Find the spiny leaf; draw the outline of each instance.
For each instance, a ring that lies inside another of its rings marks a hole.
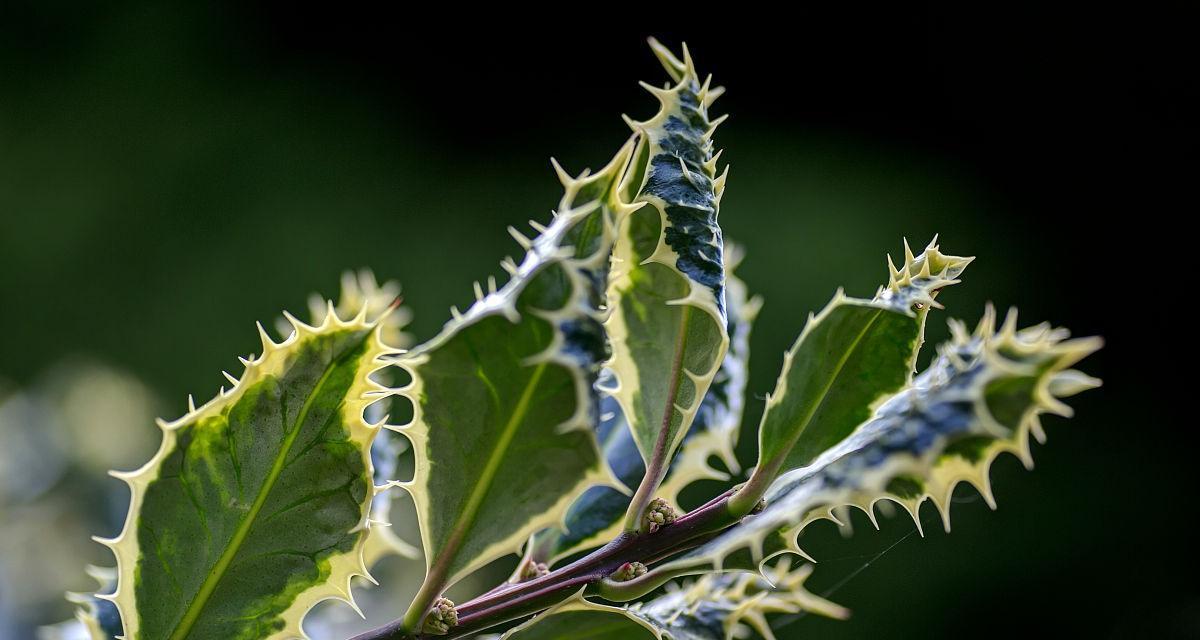
[[[872,300],[849,298],[839,291],[818,315],[810,318],[794,346],[788,352],[774,392],[769,396],[759,429],[759,461],[745,497],[751,504],[735,503],[734,508],[747,508],[759,499],[760,493],[780,472],[808,465],[816,456],[845,438],[854,428],[868,418],[879,401],[909,384],[922,343],[926,316],[939,290],[955,283],[971,259],[941,254],[935,238],[921,255],[915,257],[905,241],[905,262],[898,270],[889,258],[889,281]]]
[[[731,242],[725,242],[726,283],[729,347],[697,413],[691,428],[658,492],[659,496],[679,510],[679,494],[691,484],[700,480],[730,480],[730,473],[739,473],[741,468],[735,453],[741,428],[749,366],[749,339],[753,324],[762,306],[761,297],[750,297],[745,283],[733,274],[742,259],[741,247]],[[712,467],[709,461],[713,456],[720,459],[729,473]]]
[[[118,582],[114,594],[98,596],[116,602],[127,638],[154,639],[302,638],[301,618],[317,602],[335,597],[352,603],[349,584],[354,575],[366,575],[363,556],[370,528],[369,507],[378,489],[372,484],[371,444],[379,428],[363,420],[368,404],[392,392],[370,378],[395,351],[379,341],[379,327],[360,316],[344,322],[331,307],[318,327],[294,321],[292,336],[277,345],[262,330],[263,356],[245,361],[246,371],[234,387],[171,423],[159,421],[164,436],[158,453],[137,472],[113,473],[131,486],[131,505],[125,527],[117,539],[100,541],[111,547],[117,559]]]
[[[553,565],[570,554],[598,546],[612,539],[621,529],[622,519],[630,502],[630,492],[625,487],[636,486],[644,474],[644,466],[630,432],[614,400],[610,396],[601,399],[602,420],[596,430],[602,453],[620,486],[594,486],[587,489],[570,504],[561,524],[541,530],[532,536],[526,547],[525,556],[510,580],[517,583],[532,576],[528,568],[539,565]]]
[[[367,321],[380,320],[381,340],[394,348],[405,349],[412,345],[412,336],[402,331],[411,322],[412,312],[405,306],[398,306],[402,289],[400,283],[394,280],[386,280],[380,283],[370,269],[363,268],[356,271],[348,270],[341,273],[339,295],[333,308],[340,317],[351,317],[365,309]],[[312,293],[308,298],[309,324],[318,325],[327,313],[327,299],[318,293]],[[292,332],[292,323],[285,317],[280,317],[274,326],[284,337]],[[381,403],[376,403],[372,408],[379,407]]]
[[[378,321],[381,340],[390,346],[401,349],[411,346],[412,336],[403,330],[411,320],[412,313],[406,306],[398,306],[401,296],[401,284],[394,280],[378,281],[370,269],[363,268],[356,271],[346,271],[341,274],[339,296],[333,310],[341,317],[348,317],[362,310],[368,323]],[[385,557],[396,555],[410,559],[419,557],[419,550],[397,536],[390,524],[392,502],[396,496],[391,492],[381,492],[373,500],[370,519],[375,526],[364,550],[364,565],[369,569]],[[381,486],[392,482],[397,476],[399,457],[407,448],[408,441],[386,430],[377,434],[371,450],[375,484]],[[367,421],[372,424],[386,422],[390,405],[390,398],[383,398],[368,407],[366,414]],[[327,303],[323,297],[315,293],[309,296],[309,324],[318,325],[325,314]],[[375,373],[375,380],[389,384],[393,382],[390,370]],[[276,325],[284,336],[290,332],[292,324],[284,318]]]
[[[513,276],[500,290],[484,294],[465,314],[458,314],[439,335],[398,361],[414,378],[402,391],[414,403],[414,421],[398,430],[412,440],[415,457],[415,478],[405,485],[416,502],[427,565],[425,588],[414,607],[422,606],[446,586],[493,559],[514,552],[532,532],[560,521],[571,498],[592,484],[615,484],[601,459],[592,427],[598,410],[593,382],[606,353],[600,318],[615,218],[630,212],[615,190],[632,152],[632,139],[608,166],[595,175],[573,179],[561,173],[566,191],[554,220],[532,240],[513,230],[528,252],[520,266],[506,263]]]
[[[668,90],[644,85],[660,102],[659,113],[646,122],[629,122],[640,137],[635,163],[621,188],[628,196],[649,205],[623,221],[618,234],[609,297],[613,312],[606,323],[614,355],[609,364],[617,382],[613,393],[629,423],[648,470],[625,525],[627,529],[637,528],[640,512],[668,471],[670,459],[685,435],[724,356],[728,344],[722,238],[717,216],[725,176],[717,177],[711,134],[720,121],[709,119],[708,108],[718,92],[707,82],[701,84],[685,47],[683,63],[652,40],[652,46],[677,84]]]
[[[727,282],[730,347],[659,492],[659,496],[678,509],[678,494],[690,484],[702,479],[729,480],[729,473],[713,468],[708,461],[716,455],[732,473],[740,469],[734,452],[741,424],[749,356],[749,334],[761,304],[760,298],[750,298],[746,286],[733,272],[741,258],[734,245],[727,245]],[[548,529],[537,533],[528,546],[525,562],[552,564],[570,554],[598,546],[615,537],[621,530],[622,520],[630,501],[630,494],[611,487],[591,487],[570,506],[564,523],[566,530]],[[642,479],[645,469],[628,426],[615,399],[607,397],[602,400],[601,421],[596,432],[605,457],[618,480],[627,487],[636,486]]]
[[[418,549],[398,536],[391,525],[391,510],[394,497],[393,492],[381,492],[373,498],[370,515],[372,527],[363,554],[365,566],[370,569],[385,557],[396,556],[412,559],[421,557]],[[397,472],[399,457],[407,448],[407,441],[388,430],[378,434],[371,448],[371,456],[374,467],[373,481],[378,487],[394,482]]]
[[[1058,398],[1100,385],[1099,381],[1067,368],[1101,347],[1099,338],[1067,339],[1067,331],[1043,325],[1017,331],[1014,312],[997,333],[990,307],[974,335],[967,335],[961,324],[953,323],[954,338],[939,348],[939,357],[912,385],[880,405],[873,418],[809,465],[780,476],[766,493],[766,509],[729,529],[696,550],[659,566],[638,580],[639,584],[624,583],[624,591],[631,594],[654,586],[673,576],[708,570],[757,570],[762,561],[780,553],[803,553],[795,539],[808,524],[819,519],[835,519],[834,510],[847,505],[860,508],[874,518],[873,505],[882,500],[898,501],[916,518],[921,502],[931,500],[949,523],[950,497],[956,484],[965,481],[979,488],[992,503],[987,477],[991,462],[1002,452],[1013,452],[1029,464],[1028,436],[1043,437],[1038,415],[1048,412],[1069,417],[1071,410]]]
[[[848,617],[848,611],[807,591],[803,584],[811,574],[813,566],[807,564],[793,570],[785,558],[764,573],[765,577],[744,573],[708,574],[684,588],[669,583],[667,593],[648,602],[616,607],[596,603],[577,597],[528,621],[504,635],[505,640],[549,640],[570,637],[622,640],[633,638],[649,638],[677,640],[725,640],[748,637],[752,631],[769,640],[775,639],[766,616],[773,614],[792,614],[807,612],[840,619]]]
[[[401,298],[401,287],[399,282],[390,279],[380,283],[370,269],[363,268],[356,271],[347,270],[341,274],[339,295],[333,311],[340,317],[350,317],[362,311],[367,322],[378,321],[381,340],[387,345],[401,349],[411,346],[411,335],[403,331],[411,320],[411,311],[406,307],[397,305]],[[396,555],[407,558],[419,558],[419,550],[397,536],[390,524],[390,513],[394,492],[381,492],[373,500],[370,519],[374,525],[364,550],[364,565],[369,569],[385,557]],[[371,454],[374,472],[373,481],[378,487],[392,482],[397,476],[399,457],[407,448],[408,441],[386,430],[378,433],[372,445]],[[326,314],[328,303],[320,294],[312,293],[308,299],[309,325],[318,325]],[[390,407],[390,398],[382,398],[366,408],[366,418],[369,424],[385,423]],[[291,333],[293,326],[287,317],[280,317],[275,324],[280,334],[285,336]],[[373,379],[386,383],[392,383],[390,371],[385,370],[376,373]]]
[[[78,640],[82,638],[88,638],[92,640],[112,640],[122,636],[122,628],[120,615],[115,605],[110,601],[97,596],[97,594],[111,594],[116,586],[116,569],[88,566],[85,572],[97,582],[97,593],[80,593],[70,592],[66,594],[67,600],[76,605],[75,615],[73,619],[53,625],[41,627],[38,631],[38,640]]]

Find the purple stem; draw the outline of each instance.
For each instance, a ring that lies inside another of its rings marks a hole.
[[[413,634],[405,632],[401,619],[356,636],[350,640],[449,640],[478,632],[493,626],[544,610],[566,599],[591,583],[604,579],[625,562],[661,559],[695,546],[697,538],[710,535],[735,523],[745,514],[731,513],[727,507],[734,490],[729,490],[654,533],[641,534],[627,532],[583,558],[540,577],[524,582],[506,585],[492,590],[458,607],[458,623],[447,635]]]

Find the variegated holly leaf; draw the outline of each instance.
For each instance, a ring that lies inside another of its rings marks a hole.
[[[628,215],[632,207],[621,202],[616,188],[632,154],[632,139],[603,171],[574,179],[561,175],[567,191],[553,220],[532,241],[512,230],[528,252],[520,265],[504,263],[513,276],[501,289],[485,292],[477,286],[478,301],[464,314],[456,314],[439,335],[398,361],[413,377],[402,392],[414,403],[414,421],[399,430],[414,443],[415,478],[405,485],[416,502],[427,565],[426,581],[404,621],[411,631],[445,587],[492,560],[516,551],[532,532],[559,522],[572,498],[593,484],[616,484],[601,457],[593,429],[599,409],[594,382],[607,350],[600,318],[616,218]]]
[[[732,504],[734,511],[747,512],[760,497],[761,493],[780,472],[808,465],[819,454],[841,441],[870,416],[879,402],[910,383],[923,338],[925,320],[931,306],[941,306],[933,299],[942,288],[953,285],[972,259],[941,254],[935,238],[925,250],[915,257],[905,240],[905,261],[898,270],[889,258],[889,281],[871,300],[846,297],[840,290],[819,314],[810,317],[794,346],[788,352],[774,392],[769,396],[759,428],[759,461],[746,489]]]
[[[740,252],[732,245],[727,245],[727,308],[729,319],[730,346],[709,390],[658,494],[677,510],[679,493],[690,484],[702,479],[729,480],[729,472],[712,467],[710,459],[717,456],[731,473],[741,470],[734,452],[740,431],[749,357],[749,334],[761,304],[760,298],[749,296],[746,286],[733,272],[740,260]],[[571,505],[564,521],[565,530],[553,528],[540,531],[530,542],[525,559],[514,576],[514,581],[536,575],[537,564],[553,564],[567,555],[598,546],[614,538],[622,529],[623,517],[630,503],[630,493],[611,487],[591,487]],[[627,487],[635,487],[642,479],[645,469],[628,426],[617,402],[611,396],[602,400],[601,421],[596,432],[605,457],[618,480]]]
[[[657,492],[660,497],[679,511],[679,496],[689,485],[700,480],[726,481],[741,469],[735,453],[742,425],[750,355],[749,340],[752,327],[762,305],[761,297],[750,296],[746,284],[734,274],[743,257],[741,246],[728,241],[725,245],[728,349],[697,413],[692,426],[671,465],[670,471]],[[716,456],[725,466],[727,471],[712,467],[710,460]]]
[[[364,550],[364,563],[369,570],[384,558],[394,556],[415,559],[420,557],[420,550],[398,536],[391,525],[391,511],[395,493],[385,491],[376,495],[373,501],[370,514],[372,530]],[[374,483],[378,486],[384,486],[395,481],[400,457],[407,449],[408,441],[390,431],[385,430],[378,434],[371,450],[371,456],[374,468]]]
[[[670,460],[688,430],[727,349],[722,234],[716,219],[725,176],[717,177],[711,135],[720,120],[710,120],[707,110],[720,91],[700,82],[686,48],[683,63],[654,41],[652,45],[676,84],[666,89],[643,85],[660,100],[660,112],[645,122],[629,122],[640,138],[635,164],[622,184],[626,195],[649,205],[623,220],[618,233],[609,298],[613,311],[606,324],[614,354],[609,364],[617,383],[613,390],[647,467],[647,476],[633,499],[624,528],[638,529],[643,510],[668,471]]]
[[[368,323],[378,321],[381,340],[387,345],[400,349],[409,348],[413,337],[403,330],[411,322],[412,313],[406,306],[398,306],[401,296],[401,287],[398,281],[388,280],[380,283],[371,270],[363,268],[356,271],[346,271],[341,274],[339,295],[333,309],[341,317],[350,317],[362,310]],[[390,511],[395,492],[381,492],[374,498],[370,518],[375,526],[364,550],[365,565],[369,569],[384,557],[396,555],[408,558],[419,558],[419,550],[397,536],[390,524]],[[385,430],[377,434],[371,449],[375,485],[382,486],[395,480],[400,456],[407,450],[407,440]],[[328,301],[319,294],[313,293],[308,299],[309,324],[318,325],[327,312]],[[366,418],[370,424],[385,422],[390,408],[390,398],[383,398],[367,407]],[[293,330],[291,321],[282,315],[275,324],[280,334],[286,336]],[[372,376],[377,381],[387,384],[393,383],[391,372],[385,369]]]
[[[1046,412],[1069,417],[1071,409],[1059,399],[1098,386],[1100,381],[1068,368],[1102,346],[1098,338],[1067,339],[1067,331],[1043,325],[1017,331],[1014,311],[997,333],[990,308],[973,336],[961,324],[952,323],[953,339],[939,347],[939,357],[914,383],[882,404],[871,419],[809,465],[780,476],[767,491],[765,509],[725,531],[696,550],[661,565],[633,581],[616,584],[629,598],[644,593],[674,576],[713,570],[758,570],[761,561],[784,552],[805,554],[797,544],[797,536],[809,523],[821,519],[835,519],[834,510],[847,506],[860,508],[874,518],[873,506],[881,500],[901,503],[916,519],[920,503],[931,500],[949,526],[950,499],[956,485],[963,481],[978,487],[990,504],[994,504],[988,480],[989,465],[1002,453],[1011,452],[1030,465],[1029,437],[1045,438],[1038,416]]]
[[[785,558],[764,572],[764,576],[745,573],[708,574],[688,586],[668,585],[667,593],[644,603],[615,607],[596,603],[577,597],[533,618],[504,635],[505,640],[558,640],[564,638],[588,638],[598,640],[623,640],[639,638],[663,640],[729,640],[748,637],[754,632],[769,640],[775,640],[767,615],[808,612],[839,619],[848,617],[847,610],[807,591],[803,585],[813,570],[809,563],[793,570]]]
[[[292,335],[277,345],[262,329],[263,355],[246,361],[243,377],[211,401],[173,422],[159,422],[164,436],[158,453],[136,472],[114,473],[132,488],[131,504],[125,527],[117,539],[103,540],[116,554],[118,579],[115,593],[98,596],[118,605],[126,638],[156,639],[302,638],[301,618],[316,602],[334,597],[349,601],[351,577],[366,574],[363,553],[370,531],[369,508],[377,490],[372,481],[371,445],[379,427],[363,420],[367,406],[391,391],[370,378],[395,351],[381,343],[379,325],[366,321],[364,312],[349,320],[340,319],[331,307],[317,327],[294,321]]]
[[[122,636],[122,627],[120,615],[114,603],[100,596],[111,594],[116,586],[116,569],[90,566],[86,570],[87,574],[97,582],[97,591],[93,593],[68,592],[66,596],[68,600],[76,605],[74,618],[60,623],[39,628],[38,633],[38,640],[113,640]]]
[[[398,281],[386,280],[381,283],[370,269],[363,268],[356,271],[348,270],[341,273],[339,295],[333,307],[340,317],[351,317],[365,309],[367,321],[379,320],[382,341],[395,348],[405,349],[412,345],[412,336],[404,331],[412,319],[411,309],[400,305],[402,287]],[[314,325],[319,324],[327,312],[328,300],[320,294],[313,292],[308,299],[308,323]],[[276,320],[275,328],[284,337],[292,332],[292,324],[287,317],[281,316]],[[381,403],[376,403],[372,408],[378,407]]]
[[[526,547],[525,555],[509,580],[519,582],[534,577],[570,554],[601,545],[620,533],[624,514],[629,504],[631,493],[626,487],[635,486],[643,478],[645,468],[631,434],[614,399],[607,397],[601,400],[602,419],[596,430],[602,453],[615,478],[623,486],[594,486],[587,489],[572,502],[560,524],[539,531],[531,537]]]

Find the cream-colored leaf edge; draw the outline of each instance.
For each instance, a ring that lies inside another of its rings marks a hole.
[[[316,336],[337,331],[367,331],[368,350],[360,359],[360,370],[348,392],[342,409],[344,423],[350,427],[350,440],[358,443],[368,477],[372,476],[371,445],[382,424],[368,424],[363,416],[368,406],[378,400],[393,394],[394,390],[375,382],[370,376],[391,364],[390,357],[401,352],[382,343],[380,319],[368,322],[366,305],[355,318],[342,321],[329,301],[324,319],[318,326],[311,326],[288,315],[293,331],[287,339],[277,343],[258,324],[263,353],[257,358],[241,358],[245,371],[229,390],[223,387],[213,399],[197,408],[189,396],[189,412],[174,421],[157,421],[163,437],[158,451],[144,466],[132,472],[109,472],[112,476],[125,482],[131,490],[130,506],[123,529],[115,538],[93,538],[111,550],[116,558],[117,585],[114,593],[95,596],[115,603],[121,617],[123,628],[122,640],[138,640],[139,627],[134,582],[138,555],[137,518],[147,488],[158,476],[162,463],[175,446],[178,430],[208,417],[218,415],[224,408],[237,402],[248,387],[271,375],[284,373],[290,354],[304,342]],[[371,580],[364,553],[373,529],[370,508],[372,499],[391,485],[375,486],[364,500],[361,519],[355,530],[366,530],[351,551],[329,557],[330,573],[326,580],[301,592],[281,617],[285,626],[264,640],[308,639],[302,627],[303,618],[317,603],[330,599],[343,601],[361,613],[354,602],[351,587],[354,576],[361,576]]]

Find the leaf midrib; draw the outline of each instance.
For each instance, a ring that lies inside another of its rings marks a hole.
[[[227,547],[211,570],[183,616],[170,636],[170,640],[182,640],[187,637],[199,616],[242,545],[286,464],[286,459],[316,399],[320,394],[332,373],[342,361],[344,355],[331,360],[307,397],[286,437],[280,452],[277,456],[249,511],[244,514]]]
[[[679,332],[676,342],[672,359],[672,365],[663,416],[649,457],[642,451],[641,434],[634,429],[639,450],[642,454],[646,468],[643,479],[631,501],[624,518],[625,531],[636,531],[642,527],[642,514],[667,472],[667,461],[672,449],[671,445],[670,422],[676,411],[675,405],[683,376],[683,359],[688,343],[689,325],[692,307],[688,305],[683,305],[679,323]],[[703,397],[698,388],[696,397]]]
[[[652,465],[654,473],[661,475],[670,446],[670,441],[674,439],[671,429],[671,421],[677,410],[675,406],[677,402],[679,391],[683,381],[684,373],[683,359],[687,350],[692,307],[688,305],[683,305],[679,326],[679,336],[676,341],[675,350],[672,361],[671,376],[666,400],[653,452],[653,458],[648,461],[648,467],[647,476],[652,472],[648,469]],[[697,388],[697,397],[701,396]]]
[[[504,457],[527,413],[534,393],[547,366],[547,362],[541,362],[534,369],[521,395],[490,454],[479,479],[474,486],[462,511],[452,527],[437,560],[429,573],[439,582],[445,578],[449,567],[455,557],[468,529],[472,526],[486,496],[490,489]]]

